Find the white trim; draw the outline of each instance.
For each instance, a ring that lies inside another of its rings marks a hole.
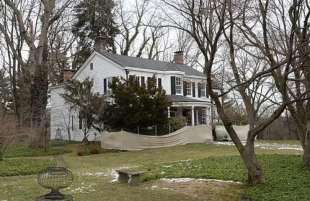
[[[203,76],[189,75],[184,75],[185,78],[192,78],[204,80],[207,80],[207,78]]]
[[[180,71],[163,71],[150,69],[144,68],[131,67],[127,66],[126,65],[125,69],[137,71],[144,72],[146,72],[158,74],[171,74],[175,75],[175,74],[179,75],[183,75],[184,77],[185,73],[186,72]]]
[[[188,75],[184,74],[186,73],[182,71],[164,71],[149,69],[145,68],[141,68],[126,66],[125,69],[137,71],[143,72],[147,72],[160,74],[177,75],[183,75],[184,78],[191,78],[205,80],[203,81],[207,80],[205,76]]]
[[[210,105],[212,103],[208,102],[172,102],[171,108],[172,107],[193,107],[191,106],[200,107],[205,107]]]

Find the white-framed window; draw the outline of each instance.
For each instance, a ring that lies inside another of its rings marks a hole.
[[[206,84],[205,83],[201,83],[201,97],[205,97],[206,95]]]
[[[182,79],[180,77],[176,77],[175,80],[175,84],[176,94],[181,95],[182,93]]]
[[[186,82],[186,95],[192,95],[192,83],[190,82]]]
[[[104,93],[102,94],[107,95],[111,95],[112,93],[111,85],[113,81],[113,78],[115,77],[106,77],[105,79],[104,77],[103,83]]]
[[[207,124],[207,118],[206,113],[206,109],[202,109],[201,114],[201,124]]]

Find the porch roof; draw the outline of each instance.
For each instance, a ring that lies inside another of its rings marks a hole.
[[[184,96],[172,95],[167,95],[168,100],[172,102],[189,102],[193,103],[194,102],[202,103],[206,103],[209,101],[200,100]]]

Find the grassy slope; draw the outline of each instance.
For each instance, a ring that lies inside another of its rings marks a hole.
[[[147,166],[151,164],[157,164],[188,159],[195,160],[203,159],[212,156],[225,156],[238,154],[233,146],[209,145],[187,145],[176,147],[142,151],[138,152],[128,152],[112,153],[88,156],[81,157],[77,157],[74,153],[66,154],[64,158],[68,166],[73,172],[75,176],[74,184],[66,191],[74,195],[76,201],[88,200],[89,201],[100,201],[104,200],[113,201],[138,201],[142,200],[153,201],[161,201],[165,200],[174,201],[180,200],[185,201],[193,201],[197,200],[184,194],[166,190],[151,190],[144,187],[129,187],[126,185],[114,184],[110,182],[111,178],[103,176],[90,176],[89,173],[97,173],[108,172],[113,168],[128,166]],[[0,177],[0,200],[17,201],[34,200],[36,196],[40,195],[46,191],[38,186],[36,182],[36,176],[12,177]],[[295,154],[296,152],[292,150],[288,151],[282,151],[259,150],[259,153],[272,153]],[[225,194],[218,200],[228,201],[232,201],[226,198]],[[76,145],[70,145],[73,150]],[[198,200],[208,200],[205,197]]]

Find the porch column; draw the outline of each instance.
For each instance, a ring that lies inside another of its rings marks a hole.
[[[209,125],[210,121],[209,123],[209,107],[206,107],[205,110],[206,119],[205,117],[206,121],[206,123],[205,121],[206,125]]]
[[[196,125],[199,125],[200,124],[199,119],[199,110],[197,110],[195,111],[195,115],[196,123],[195,121]]]
[[[191,123],[193,127],[195,124],[195,117],[194,110],[194,106],[192,106],[191,115],[192,122],[191,120]]]
[[[171,117],[170,112],[170,107],[167,108],[168,114],[168,118],[170,118]]]

